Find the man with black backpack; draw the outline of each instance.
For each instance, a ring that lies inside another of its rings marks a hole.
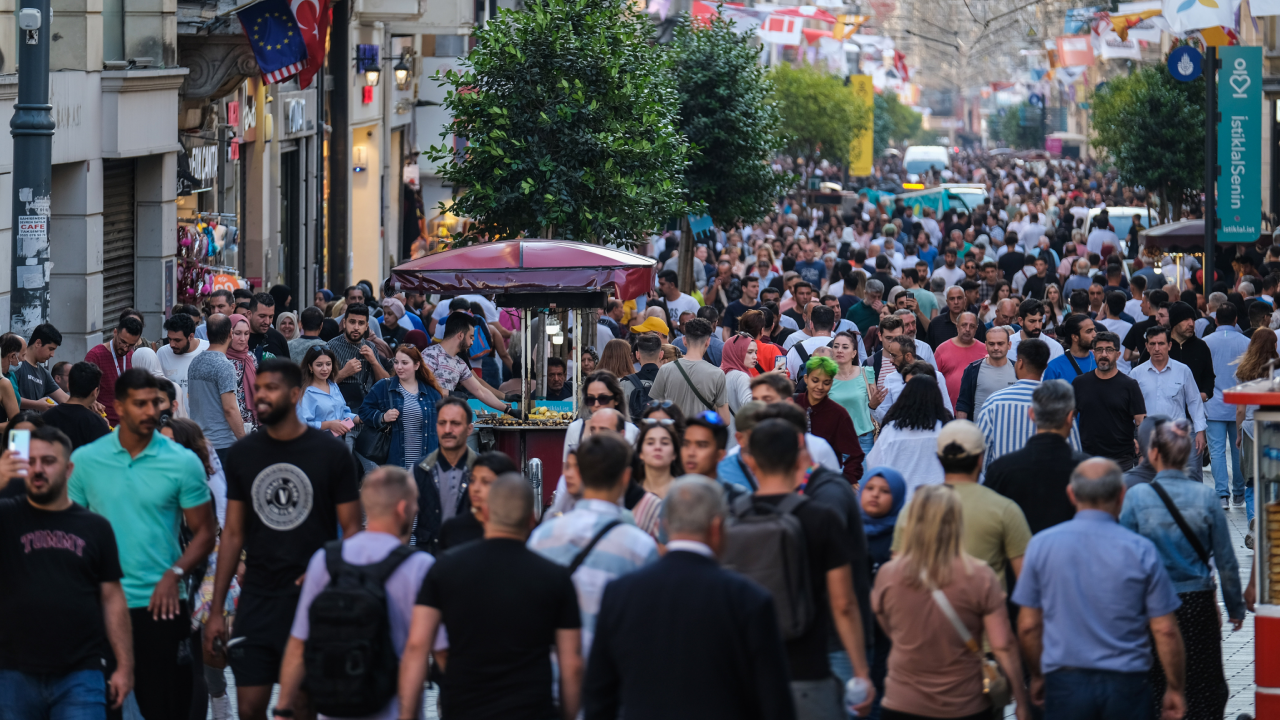
[[[620,378],[620,382],[628,397],[628,407],[632,422],[638,422],[643,411],[650,401],[650,390],[659,370],[659,362],[662,357],[662,341],[656,334],[642,334],[635,340],[634,353],[636,360],[641,366],[640,370],[630,375]]]
[[[827,648],[828,614],[853,667],[853,675],[870,684],[861,613],[856,599],[844,525],[832,509],[795,492],[804,468],[798,429],[784,419],[766,419],[754,427],[748,441],[751,452],[744,457],[759,486],[754,495],[735,499],[726,531],[723,564],[764,585],[772,594],[787,653],[797,720],[844,720],[843,691],[832,671]],[[870,707],[874,692],[870,691],[855,709],[864,714]]]
[[[367,520],[365,530],[343,540],[329,543],[311,557],[280,670],[280,691],[274,712],[277,717],[294,717],[304,705],[329,717],[373,717],[389,720],[401,717],[396,691],[400,648],[404,647],[418,589],[434,561],[431,555],[407,547],[417,505],[417,486],[403,469],[383,465],[365,477],[359,493]],[[351,637],[368,641],[367,662],[358,665],[364,672],[349,674],[346,659]],[[448,644],[441,635],[433,650],[441,655]]]

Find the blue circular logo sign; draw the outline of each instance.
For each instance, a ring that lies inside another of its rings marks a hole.
[[[1203,55],[1194,47],[1184,45],[1173,50],[1169,55],[1167,61],[1167,67],[1174,79],[1184,82],[1190,82],[1201,76]]]

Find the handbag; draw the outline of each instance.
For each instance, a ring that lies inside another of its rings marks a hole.
[[[980,658],[983,681],[983,693],[990,701],[994,709],[1004,709],[1012,700],[1012,689],[1009,680],[995,660],[989,655],[983,653],[980,646],[959,617],[942,590],[935,588],[922,571],[921,579],[929,590],[934,601],[955,629],[968,649]]]
[[[356,453],[374,463],[380,465],[385,464],[389,456],[391,440],[392,423],[383,423],[377,428],[364,427],[356,437],[353,443],[353,448]]]

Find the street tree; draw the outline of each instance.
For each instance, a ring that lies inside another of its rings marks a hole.
[[[750,36],[736,32],[731,21],[718,16],[709,22],[686,16],[677,24],[670,47],[679,101],[679,129],[694,151],[684,174],[694,212],[708,214],[722,227],[755,222],[771,211],[773,201],[791,185],[792,177],[773,172],[769,162],[783,146],[781,113],[771,97],[774,88],[765,68],[758,62],[759,50]],[[692,236],[682,232],[680,269],[682,290],[692,286]]]
[[[794,155],[813,158],[820,154],[833,162],[843,163],[856,136],[870,127],[873,121],[873,111],[848,88],[840,78],[808,65],[794,68],[784,62],[771,73],[775,86],[774,96],[780,106],[783,118],[783,130],[788,139],[787,151]]]
[[[1092,127],[1096,137],[1090,142],[1113,163],[1125,185],[1144,187],[1160,196],[1160,212],[1166,221],[1179,219],[1185,198],[1197,196],[1203,190],[1204,148],[1204,82],[1202,78],[1189,83],[1179,82],[1172,77],[1164,63],[1145,67],[1131,75],[1112,77],[1092,98]]]
[[[440,173],[447,183],[464,191],[448,209],[475,222],[454,241],[463,244],[483,238],[538,236],[635,247],[666,218],[686,213],[688,205],[684,175],[689,161],[689,146],[678,127],[679,100],[667,52],[653,43],[653,24],[626,0],[527,0],[524,11],[504,10],[473,32],[476,45],[463,61],[462,72],[450,71],[439,80],[448,90],[443,104],[455,120],[445,129],[467,142],[461,153],[446,142],[427,150],[428,159],[442,164]]]

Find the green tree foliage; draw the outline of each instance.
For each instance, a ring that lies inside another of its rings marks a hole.
[[[874,154],[878,159],[889,146],[889,141],[895,137],[897,130],[893,115],[890,110],[888,102],[882,92],[874,95],[874,129],[873,142]]]
[[[1017,106],[1008,108],[999,121],[999,133],[998,138],[992,133],[994,139],[1005,146],[1018,149],[1044,149],[1044,126],[1041,121],[1041,110],[1025,102]]]
[[[709,25],[686,18],[677,26],[670,49],[676,75],[680,130],[695,150],[684,176],[693,203],[703,207],[719,224],[754,223],[771,210],[773,199],[785,192],[792,178],[774,173],[767,162],[783,147],[781,112],[772,101],[773,86],[763,66],[758,62],[759,48],[753,45],[750,36],[735,32],[731,22],[717,17]]]
[[[527,0],[524,12],[504,11],[473,33],[477,44],[465,60],[463,72],[447,72],[441,83],[449,88],[444,104],[455,119],[449,130],[469,142],[464,154],[457,155],[449,145],[434,146],[426,153],[432,161],[442,162],[441,174],[449,184],[466,189],[450,211],[476,220],[473,230],[455,239],[464,244],[485,235],[492,237],[538,236],[550,232],[557,237],[595,243],[634,246],[663,219],[687,212],[685,177],[689,147],[678,129],[678,96],[666,51],[652,43],[654,26],[626,0]]]
[[[900,144],[913,138],[921,128],[922,122],[922,115],[899,101],[897,94],[889,90],[881,94],[884,99],[885,110],[893,122],[893,133],[891,137],[896,143]]]
[[[1114,164],[1125,184],[1145,187],[1161,194],[1161,209],[1172,209],[1176,218],[1185,194],[1198,193],[1203,189],[1204,149],[1204,82],[1202,78],[1188,83],[1179,82],[1170,75],[1164,63],[1145,67],[1131,75],[1112,78],[1092,98],[1092,125],[1095,135],[1092,144]]]
[[[840,78],[807,65],[795,69],[784,63],[771,72],[775,87],[775,98],[781,107],[784,132],[788,138],[787,151],[795,155],[812,157],[819,152],[829,160],[842,164],[846,162],[850,146],[855,137],[872,124],[872,109],[867,107]]]

